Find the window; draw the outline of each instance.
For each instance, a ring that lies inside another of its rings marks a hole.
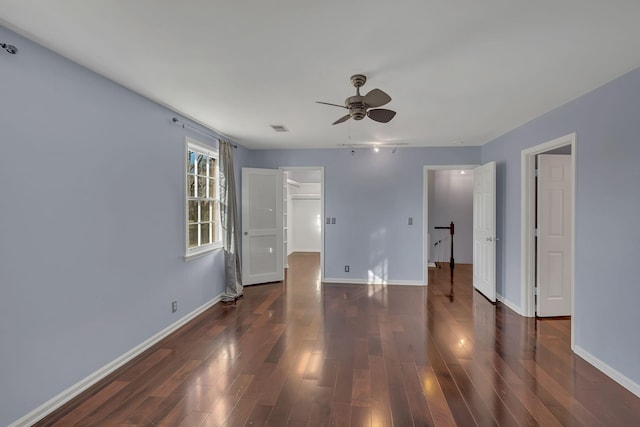
[[[186,257],[197,255],[222,246],[219,222],[218,173],[218,153],[187,138],[186,176]]]

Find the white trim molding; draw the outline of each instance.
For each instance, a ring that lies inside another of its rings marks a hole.
[[[574,347],[574,352],[580,357],[601,371],[606,375],[637,396],[640,397],[640,385],[627,377],[598,358],[576,344]]]
[[[503,304],[508,308],[515,312],[517,314],[524,317],[527,317],[523,315],[521,307],[518,306],[508,299],[499,294],[496,294],[496,300]]]
[[[342,284],[351,285],[349,284],[360,285],[364,284],[367,285],[378,285],[401,286],[418,286],[423,287],[428,285],[419,281],[395,280],[372,280],[362,279],[340,278],[326,278],[321,282],[331,284]]]
[[[222,294],[216,297],[175,322],[114,360],[94,372],[17,420],[7,427],[16,427],[32,425],[42,419],[109,375],[147,350],[213,306],[221,300]]]

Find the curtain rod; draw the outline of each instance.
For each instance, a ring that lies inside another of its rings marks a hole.
[[[195,131],[212,138],[215,139],[220,139],[221,136],[211,134],[196,127],[182,121],[175,117],[172,117],[172,122],[177,124],[181,126],[183,128],[189,128]],[[238,148],[238,146],[234,144],[230,144],[235,148]]]

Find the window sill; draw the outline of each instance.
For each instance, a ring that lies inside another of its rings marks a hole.
[[[196,252],[192,252],[187,254],[183,257],[185,262],[205,256],[211,253],[212,252],[223,248],[223,247],[222,243],[216,243],[201,249]]]

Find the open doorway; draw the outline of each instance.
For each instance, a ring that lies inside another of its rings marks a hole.
[[[523,314],[530,317],[539,316],[573,316],[574,285],[575,219],[576,133],[570,134],[522,151],[522,190],[521,228],[522,302]],[[574,334],[572,321],[572,348]]]
[[[285,182],[284,195],[284,244],[285,268],[288,267],[288,256],[294,253],[320,253],[320,280],[324,280],[324,167],[282,167]]]
[[[474,175],[473,170],[476,165],[439,165],[435,166],[424,166],[424,204],[423,208],[424,226],[423,244],[424,260],[424,283],[428,285],[429,277],[429,268],[448,268],[451,256],[451,245],[453,236],[455,264],[472,264],[473,260],[473,191]],[[449,229],[436,227],[448,227],[452,221],[455,225],[455,232],[452,237]]]

